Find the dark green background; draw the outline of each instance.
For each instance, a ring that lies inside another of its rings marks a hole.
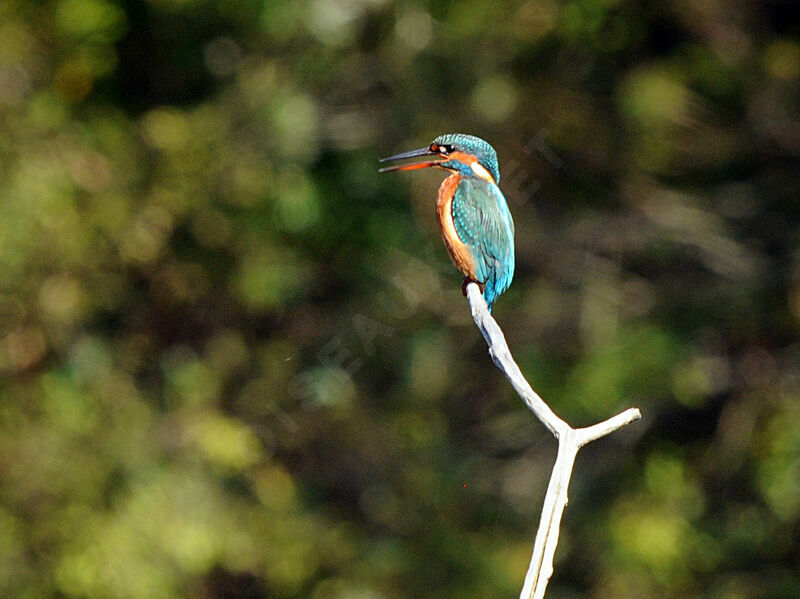
[[[644,420],[584,449],[578,459],[548,598],[794,599],[800,595],[800,160],[800,29],[791,2],[570,0],[459,2],[220,0],[0,0],[0,596],[19,598],[255,598],[366,599],[515,597],[521,588],[556,443],[520,402],[488,358],[436,229],[432,205],[441,172],[378,175],[378,157],[422,146],[442,132],[466,132],[485,138],[498,149],[504,191],[517,222],[517,276],[494,311],[525,374],[559,414],[575,425],[589,425],[634,405]]]

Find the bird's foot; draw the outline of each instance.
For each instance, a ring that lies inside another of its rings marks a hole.
[[[485,290],[487,284],[484,283],[480,283],[474,280],[469,277],[464,277],[462,285],[462,292],[465,297],[467,296],[467,285],[474,282],[478,285],[482,295]]]

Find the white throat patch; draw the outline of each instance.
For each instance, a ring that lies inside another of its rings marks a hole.
[[[476,161],[471,162],[470,166],[474,174],[480,178],[493,182],[494,181],[491,175],[486,168]]]

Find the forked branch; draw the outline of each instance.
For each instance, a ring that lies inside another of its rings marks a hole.
[[[558,441],[558,453],[548,486],[530,564],[519,599],[543,599],[547,584],[553,572],[553,560],[558,540],[562,515],[568,500],[568,488],[577,452],[583,446],[639,419],[641,415],[638,409],[631,408],[607,420],[589,427],[576,429],[557,416],[537,393],[532,388],[521,372],[509,349],[502,330],[490,314],[477,284],[471,282],[466,289],[472,317],[488,345],[490,354],[495,364],[503,373],[531,411],[553,434]]]

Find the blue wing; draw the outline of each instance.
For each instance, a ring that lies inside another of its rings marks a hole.
[[[497,186],[491,182],[481,179],[463,178],[457,187],[452,201],[452,215],[456,232],[463,243],[467,245],[476,263],[476,274],[478,281],[486,285],[483,295],[490,309],[495,299],[507,289],[512,281],[515,267],[514,246],[514,224],[504,197]]]

